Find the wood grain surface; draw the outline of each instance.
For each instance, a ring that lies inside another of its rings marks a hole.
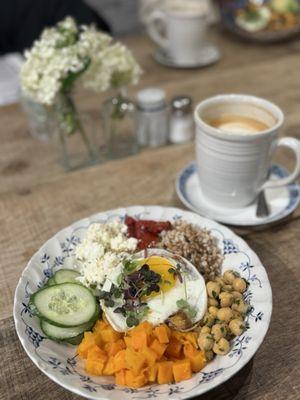
[[[29,136],[26,121],[18,104],[0,109],[0,225],[1,229],[0,250],[0,400],[80,399],[51,381],[34,366],[23,350],[16,336],[12,316],[13,296],[20,274],[31,256],[46,240],[60,229],[76,220],[97,212],[112,208],[140,204],[156,204],[182,207],[174,192],[174,184],[178,171],[194,157],[193,145],[170,146],[154,150],[147,150],[131,158],[105,163],[83,170],[67,173],[56,162],[56,151],[50,144],[40,143]],[[200,399],[223,400],[240,399],[255,400],[300,400],[300,318],[298,307],[300,300],[299,282],[300,278],[300,213],[298,209],[288,221],[262,230],[235,230],[247,241],[261,259],[267,271],[272,285],[274,306],[271,326],[264,342],[252,361],[228,382],[205,395]],[[223,54],[222,60],[212,67],[200,70],[170,70],[155,63],[152,58],[154,46],[143,36],[129,38],[125,40],[137,56],[144,70],[143,79],[137,88],[152,85],[164,87],[169,97],[184,93],[192,95],[195,102],[217,93],[232,92],[256,94],[270,99],[282,107],[286,115],[286,123],[281,135],[290,135],[300,138],[300,74],[299,41],[267,47],[245,44],[215,29],[211,34],[211,40],[218,44]],[[83,108],[99,115],[102,97],[80,92],[78,96]],[[288,152],[281,151],[276,156],[277,161],[292,169],[293,161]]]

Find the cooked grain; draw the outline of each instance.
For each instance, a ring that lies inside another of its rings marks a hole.
[[[160,242],[158,243],[158,247],[163,248],[169,251],[182,256],[191,262],[199,271],[204,277],[206,281],[213,279],[220,274],[223,257],[217,245],[216,239],[212,236],[208,230],[200,228],[195,225],[182,221],[178,221],[174,223],[174,228],[171,230],[162,232],[160,236]]]

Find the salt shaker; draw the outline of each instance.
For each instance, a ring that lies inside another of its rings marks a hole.
[[[170,126],[169,141],[174,144],[187,142],[193,140],[194,136],[194,126],[192,108],[192,100],[189,96],[185,96],[181,95],[173,98],[171,102],[171,109]]]
[[[147,88],[138,92],[137,95],[138,125],[138,129],[137,136],[139,145],[142,146],[158,147],[167,143],[168,137],[168,128],[169,130],[168,116],[165,92],[161,89],[157,88]]]

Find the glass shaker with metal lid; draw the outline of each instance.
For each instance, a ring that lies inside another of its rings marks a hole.
[[[159,88],[147,88],[138,92],[136,97],[138,114],[138,142],[140,146],[144,146],[157,147],[166,144],[168,137],[168,130],[169,126],[168,121],[168,116],[165,92]]]
[[[181,95],[173,98],[171,102],[171,109],[170,126],[169,141],[172,143],[182,143],[192,141],[194,137],[194,125],[192,109],[192,100],[190,96]]]

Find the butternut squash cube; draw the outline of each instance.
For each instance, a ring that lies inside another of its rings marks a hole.
[[[153,366],[157,360],[158,358],[158,356],[156,352],[150,348],[146,347],[142,349],[141,352],[145,358],[146,360],[146,364],[149,366]]]
[[[144,332],[148,335],[150,335],[152,332],[153,327],[152,324],[147,321],[144,321],[139,324],[139,325],[128,331],[128,335],[132,336],[134,333],[139,332]]]
[[[102,331],[104,329],[108,327],[109,325],[103,320],[98,320],[94,326],[93,328],[93,332],[97,333]]]
[[[126,347],[132,347],[131,340],[133,339],[129,336],[124,336],[124,340]]]
[[[164,324],[157,326],[154,330],[154,334],[159,341],[161,343],[166,344],[164,343],[169,343],[169,336],[167,326]]]
[[[196,348],[198,347],[197,342],[197,333],[195,332],[187,332],[186,334],[185,332],[186,341],[190,343]]]
[[[133,350],[134,349],[126,348],[125,353],[125,362],[126,368],[131,370],[135,375],[138,375],[141,371],[146,362],[146,359],[144,355]]]
[[[156,364],[152,365],[147,367],[147,371],[148,381],[152,383],[156,381],[158,369],[158,365]]]
[[[97,331],[93,333],[94,337],[95,343],[96,344],[100,347],[103,347],[104,345],[104,343],[102,339],[101,332],[99,331]]]
[[[104,365],[104,361],[88,358],[87,359],[85,364],[85,368],[88,373],[92,375],[101,376],[103,371]]]
[[[182,349],[183,345],[182,344],[179,340],[172,336],[166,350],[166,355],[170,357],[176,358],[180,358],[181,357]]]
[[[167,347],[167,344],[163,344],[158,341],[158,339],[154,339],[150,346],[151,349],[157,354],[159,359],[162,357]]]
[[[187,342],[188,343],[184,344],[183,349],[184,356],[189,359],[190,359],[197,354],[197,350],[191,343]]]
[[[157,377],[157,382],[160,384],[165,384],[173,382],[173,362],[171,361],[162,361],[157,364],[158,368]]]
[[[89,349],[88,352],[87,359],[95,360],[97,361],[101,361],[104,363],[106,362],[107,358],[107,354],[101,349],[96,345],[95,345]]]
[[[79,356],[83,358],[87,358],[88,350],[96,344],[94,336],[92,332],[84,332],[84,337],[81,342],[77,349],[77,352]]]
[[[115,342],[111,343],[106,343],[105,348],[105,350],[109,356],[113,356],[115,355],[121,350],[126,348],[125,344],[123,339],[120,339]]]
[[[110,343],[115,342],[123,337],[121,333],[114,330],[110,327],[108,327],[100,331],[99,333],[103,342],[106,343]]]
[[[119,371],[115,373],[115,381],[117,385],[124,386],[126,385],[125,378],[125,369],[123,369],[119,370]]]
[[[198,372],[204,368],[206,364],[206,360],[205,355],[203,351],[198,350],[195,355],[194,355],[190,358],[191,366],[193,372]]]
[[[110,357],[106,363],[103,370],[102,374],[106,376],[109,376],[114,375],[115,369],[114,365],[114,361],[113,357]]]
[[[139,332],[134,332],[131,337],[131,345],[134,350],[139,350],[143,348],[147,347],[148,342],[148,338],[146,332],[141,331]]]
[[[125,355],[125,350],[121,350],[113,357],[114,363],[114,367],[116,372],[121,371],[119,370],[124,369],[126,368]]]
[[[145,375],[145,374],[142,373],[138,375],[134,375],[134,373],[130,370],[126,370],[125,373],[125,384],[130,387],[133,388],[139,388],[143,386],[147,383],[147,379]]]
[[[186,359],[182,359],[184,360],[179,360],[174,362],[173,365],[173,373],[175,381],[176,382],[181,382],[179,381],[190,379],[192,375],[191,365],[190,360]]]

